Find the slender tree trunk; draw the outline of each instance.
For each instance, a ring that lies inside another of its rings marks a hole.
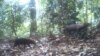
[[[30,0],[30,5],[29,3],[30,7],[30,16],[31,20],[30,29],[30,36],[37,34],[36,33],[37,28],[36,19],[36,9],[35,4],[35,0]]]
[[[15,17],[13,13],[14,12],[11,12],[12,16],[12,27],[11,25],[12,33],[15,35],[13,36],[17,36],[16,32],[15,21]]]

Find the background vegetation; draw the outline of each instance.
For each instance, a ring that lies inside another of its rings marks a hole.
[[[36,0],[31,0],[29,1],[25,4],[24,4],[18,0],[0,0],[0,38],[4,38],[5,36],[5,38],[22,37],[26,37],[34,35],[45,36],[49,34],[51,31],[54,34],[58,34],[62,33],[63,27],[69,24],[84,23],[90,23],[91,25],[91,29],[94,28],[100,28],[100,1],[98,0],[38,0],[34,1]]]

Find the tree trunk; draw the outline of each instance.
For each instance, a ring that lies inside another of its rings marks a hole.
[[[13,36],[17,36],[16,32],[15,21],[15,17],[13,13],[14,12],[11,12],[12,16],[12,26],[11,24],[12,33],[15,35]]]
[[[35,4],[35,0],[30,0],[30,5],[29,3],[30,9],[30,16],[31,20],[30,29],[30,36],[37,34],[36,33],[37,28],[36,19],[36,9]]]

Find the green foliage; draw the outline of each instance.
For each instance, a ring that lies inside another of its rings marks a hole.
[[[32,7],[27,7],[27,5],[22,6],[19,4],[19,0],[12,0],[11,3],[4,3],[4,0],[0,0],[0,13],[1,11],[0,16],[0,36],[6,35],[7,37],[7,35],[14,36],[14,29],[18,36],[25,36],[31,34],[28,32],[32,31],[30,29],[31,26],[33,26],[33,28],[38,28],[36,29],[35,29],[39,35],[46,35],[51,31],[56,34],[57,33],[61,32],[63,27],[67,25],[65,24],[81,23],[91,23],[96,26],[96,24],[98,28],[99,27],[100,19],[100,1],[98,0],[38,0],[38,3],[39,9],[36,11],[32,11],[29,9]],[[23,24],[28,22],[31,23],[31,20],[33,20],[33,21],[32,24],[27,24],[30,26],[28,26],[25,25]],[[39,19],[34,20],[33,19],[35,16],[38,16],[37,18]],[[38,11],[37,15],[34,14],[36,13],[33,12],[37,12]],[[37,25],[36,27],[36,23],[37,21]],[[44,14],[41,14],[42,13]]]
[[[0,6],[1,6],[4,0],[0,0]]]
[[[66,25],[66,24],[75,23],[77,23],[75,22],[80,20],[76,17],[76,16],[80,13],[76,11],[76,8],[75,1],[73,0],[68,1],[70,0],[61,1],[63,0],[49,0],[47,5],[45,14],[44,14],[46,18],[44,18],[49,20],[47,21],[49,25],[53,25],[48,28],[55,28],[56,25],[60,26],[55,29],[59,29],[60,32],[62,28],[62,27]],[[46,24],[47,26],[47,23]]]
[[[80,9],[82,9],[83,5],[83,1],[78,1],[77,3],[77,7]]]
[[[18,36],[23,37],[28,37],[29,35],[29,26],[25,27],[24,23],[23,25],[22,23],[21,27],[19,27],[17,32]]]
[[[25,8],[21,6],[19,6],[19,4],[17,4],[15,2],[12,2],[12,3],[3,3],[2,6],[1,6],[0,11],[1,12],[0,15],[1,17],[0,17],[0,25],[1,27],[0,27],[0,30],[2,30],[3,31],[3,34],[2,33],[0,35],[3,35],[4,34],[4,36],[13,36],[13,30],[12,29],[13,26],[15,28],[15,32],[18,32],[18,31],[20,27],[23,27],[21,26],[23,24],[24,20],[26,20],[29,17],[28,9]],[[24,29],[22,33],[23,36],[23,32],[25,32]],[[24,26],[24,27],[26,27]],[[1,2],[1,1],[0,1]],[[16,2],[17,2],[17,1]],[[1,32],[1,31],[0,32]],[[20,31],[19,31],[20,32]],[[26,32],[27,32],[27,31]],[[19,35],[19,34],[18,35]]]

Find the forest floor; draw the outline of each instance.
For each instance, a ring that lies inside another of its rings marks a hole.
[[[100,39],[99,38],[94,40],[89,40],[86,42],[82,41],[84,40],[74,39],[68,39],[70,38],[66,39],[64,38],[66,37],[61,36],[63,37],[57,37],[54,39],[55,38],[51,39],[53,38],[43,37],[39,38],[39,42],[37,39],[37,46],[31,45],[31,47],[24,47],[26,48],[20,47],[21,48],[18,47],[14,48],[13,45],[14,44],[8,41],[4,41],[0,42],[0,56],[100,56],[100,50],[99,52],[100,46]]]

